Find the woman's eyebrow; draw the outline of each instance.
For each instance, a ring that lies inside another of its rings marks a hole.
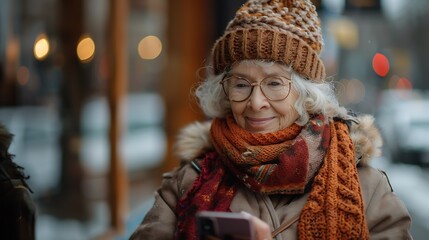
[[[249,78],[250,76],[250,75],[245,73],[239,72],[229,72],[228,75],[231,76],[232,76],[232,75],[241,77],[245,78]]]

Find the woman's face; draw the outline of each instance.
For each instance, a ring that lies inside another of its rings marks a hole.
[[[251,95],[247,100],[240,102],[230,100],[233,115],[235,120],[239,126],[253,133],[265,133],[277,131],[285,128],[289,126],[297,120],[299,116],[293,106],[298,97],[296,92],[292,88],[287,98],[277,101],[272,101],[265,97],[259,86],[254,86]],[[246,79],[252,83],[259,83],[264,79],[270,76],[281,76],[291,80],[291,73],[287,72],[283,66],[277,63],[267,64],[257,64],[253,62],[245,61],[234,65],[229,73],[229,75],[239,76]]]

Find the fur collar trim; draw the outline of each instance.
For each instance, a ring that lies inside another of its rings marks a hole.
[[[371,159],[375,157],[381,156],[382,138],[374,122],[374,118],[370,115],[360,115],[358,118],[358,123],[352,122],[350,129],[350,135],[355,147],[355,152],[356,162],[364,165],[368,164]],[[178,136],[174,150],[177,157],[183,162],[188,162],[198,157],[207,150],[213,149],[212,142],[210,136],[210,131],[211,121],[204,122],[196,122],[189,125],[182,129]]]

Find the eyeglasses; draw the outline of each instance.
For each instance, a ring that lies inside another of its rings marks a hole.
[[[291,85],[292,82],[291,79],[281,76],[269,76],[263,79],[260,83],[252,82],[244,77],[233,75],[225,75],[225,76],[220,83],[221,84],[226,95],[230,100],[237,102],[241,102],[247,100],[251,95],[255,86],[259,86],[264,96],[268,99],[272,101],[280,101],[286,99],[290,93]]]

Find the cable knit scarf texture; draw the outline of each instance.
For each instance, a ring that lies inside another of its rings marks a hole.
[[[207,152],[202,163],[202,171],[187,194],[177,204],[176,211],[178,218],[178,224],[175,239],[198,239],[196,231],[195,216],[196,212],[201,210],[224,211],[230,211],[229,207],[237,189],[237,181],[242,183],[253,191],[265,194],[302,194],[308,185],[312,184],[309,197],[301,213],[298,226],[298,239],[370,239],[363,210],[363,202],[355,164],[353,144],[349,136],[347,127],[344,123],[338,122],[329,123],[321,114],[313,117],[303,128],[295,124],[285,129],[276,132],[263,134],[253,134],[239,127],[230,115],[225,119],[214,119],[211,128],[211,135],[216,152]]]

